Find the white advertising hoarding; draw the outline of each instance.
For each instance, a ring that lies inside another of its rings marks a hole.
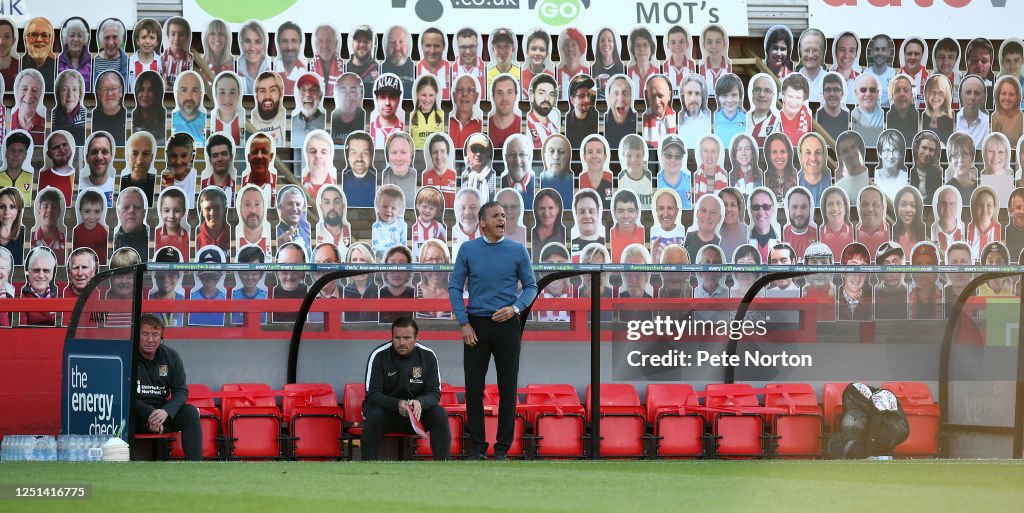
[[[876,34],[887,34],[896,39],[913,36],[928,38],[951,37],[961,39],[980,37],[999,39],[1022,36],[1021,21],[1024,17],[1024,1],[1020,0],[808,0],[809,14],[809,26],[820,29],[830,36],[849,30],[864,38]]]

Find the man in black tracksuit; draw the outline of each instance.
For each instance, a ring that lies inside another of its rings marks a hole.
[[[139,352],[137,374],[135,410],[136,433],[159,433],[181,431],[181,442],[186,460],[202,461],[202,433],[198,409],[186,403],[188,396],[185,372],[181,358],[175,350],[162,345],[164,325],[159,317],[147,314],[141,317]]]
[[[451,437],[447,413],[440,404],[440,379],[438,363],[433,351],[417,343],[418,326],[411,317],[403,317],[392,323],[392,340],[374,350],[368,360],[366,376],[366,396],[363,405],[364,421],[361,439],[362,460],[376,460],[381,434],[395,432],[414,433],[407,416],[411,414],[422,423],[425,430],[430,432],[430,444],[434,460],[446,460],[450,458]]]

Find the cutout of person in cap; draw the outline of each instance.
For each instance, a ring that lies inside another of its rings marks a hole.
[[[880,105],[885,108],[890,107],[889,84],[896,74],[893,64],[895,56],[895,44],[891,37],[885,34],[877,34],[869,40],[866,50],[866,57],[869,64],[864,73],[873,75],[878,79],[880,92]]]
[[[596,82],[595,89],[597,93],[597,99],[602,100],[606,98],[605,94],[609,81],[613,76],[625,73],[625,67],[620,57],[619,36],[613,27],[603,27],[596,36],[597,42],[594,53],[595,58],[590,70],[590,74]],[[671,70],[663,70],[667,74],[673,77]],[[570,91],[570,99],[572,94]]]
[[[547,188],[538,191],[535,201],[535,224],[531,232],[532,250],[532,261],[540,262],[540,250],[548,244],[555,242],[565,245],[566,239],[565,227],[562,222],[563,201],[558,192],[553,189]]]
[[[760,166],[759,149],[753,137],[745,133],[734,135],[730,145],[730,165],[729,182],[731,186],[736,188],[743,194],[744,198],[748,197],[754,188],[763,186],[764,170]],[[685,150],[681,155],[685,159]]]
[[[277,285],[271,290],[271,299],[300,299],[305,297],[308,290],[306,282],[306,273],[302,271],[284,270],[275,271]],[[304,248],[296,242],[280,245],[277,255],[277,264],[303,264],[308,262],[307,254]],[[297,317],[297,313],[287,312],[273,312],[271,316],[271,323],[294,323]]]
[[[200,220],[195,239],[196,247],[200,248],[210,245],[219,246],[226,254],[230,251],[231,243],[231,231],[227,221],[227,198],[225,192],[217,187],[209,187],[200,193],[197,207]]]
[[[209,71],[203,70],[205,78],[215,77],[219,73],[226,71],[234,71],[234,57],[231,52],[230,38],[232,34],[223,19],[211,19],[203,33],[202,42],[204,50],[203,58]]]
[[[225,273],[221,271],[198,271],[196,276],[198,284],[190,292],[189,299],[196,300],[226,300],[227,296],[224,284]],[[199,326],[220,327],[225,325],[225,314],[221,312],[188,313],[187,324],[191,326]],[[226,264],[226,254],[218,246],[206,246],[197,250],[196,262],[202,264]]]
[[[545,140],[553,135],[560,133],[560,113],[557,108],[558,93],[555,79],[549,75],[542,74],[534,77],[530,90],[530,98],[531,110],[527,117],[527,130],[533,141],[535,149],[543,148]]]
[[[573,297],[573,287],[568,278],[554,281],[539,292],[539,297],[547,299],[568,299]],[[549,243],[541,251],[541,262],[552,264],[564,263],[569,261],[569,253],[563,244]],[[535,319],[539,322],[556,322],[563,323],[570,321],[569,311],[559,311],[550,310],[546,311],[537,311]]]
[[[277,207],[279,222],[276,231],[276,243],[279,248],[288,243],[294,242],[301,245],[307,254],[312,254],[311,226],[306,217],[307,206],[306,201],[306,196],[302,189],[295,185],[290,184],[283,187],[277,195]]]
[[[326,185],[337,185],[337,170],[334,165],[334,147],[328,133],[323,130],[313,130],[306,135],[302,147],[302,151],[306,165],[301,174],[303,187],[310,197],[316,198],[320,189]]]
[[[571,243],[570,248],[574,264],[580,261],[583,248],[590,243],[606,244],[605,228],[602,222],[602,209],[601,201],[596,191],[589,189],[577,191],[572,202],[573,208],[573,217],[574,225],[570,231]]]
[[[910,184],[919,189],[926,205],[932,205],[931,201],[935,191],[943,184],[943,172],[939,164],[939,158],[941,151],[941,143],[936,135],[930,131],[921,131],[914,138],[912,154],[914,165],[910,173]]]
[[[315,130],[323,131],[326,127],[326,112],[323,106],[323,87],[318,76],[309,72],[303,72],[297,80],[294,95],[296,107],[291,114],[291,146],[295,148],[303,148],[308,135]],[[306,152],[301,152],[301,163],[306,164]]]
[[[454,162],[451,139],[445,133],[436,133],[427,138],[424,150],[424,160],[428,162],[429,166],[422,175],[422,186],[436,186],[443,194],[446,208],[454,208],[454,202],[457,184],[457,175],[453,168]]]
[[[940,250],[945,251],[953,241],[965,240],[964,225],[961,219],[962,198],[958,190],[950,185],[944,185],[935,192],[933,203],[935,214],[935,221],[932,225],[930,240],[935,242]]]
[[[972,255],[979,258],[985,266],[984,259],[981,250],[989,245],[989,242],[1002,241],[1002,227],[998,221],[999,205],[999,198],[995,190],[986,186],[981,186],[973,192],[970,202],[971,208],[971,221],[966,228],[966,240],[972,249]]]
[[[64,223],[65,199],[60,190],[55,188],[47,188],[37,194],[34,204],[34,213],[35,225],[30,233],[30,248],[42,246],[48,247],[53,251],[58,265],[64,266],[66,251],[66,227]]]
[[[271,71],[265,71],[257,78],[254,89],[255,93],[256,107],[251,114],[250,121],[255,131],[265,134],[273,140],[276,146],[285,146],[285,134],[287,118],[282,99],[284,88],[284,82],[279,74]]]
[[[809,190],[801,185],[789,190],[786,197],[786,212],[787,224],[783,227],[782,240],[794,250],[796,256],[792,263],[802,262],[800,255],[804,254],[809,246],[818,240],[818,228],[814,221],[814,204]]]
[[[663,136],[676,133],[676,114],[672,106],[672,93],[671,84],[666,76],[658,74],[649,77],[645,87],[645,102],[647,109],[642,118],[642,133],[645,140],[651,147],[656,147]]]
[[[390,73],[384,73],[379,76],[374,84],[375,109],[370,116],[369,131],[374,140],[375,146],[379,147],[384,146],[389,136],[394,133],[405,129],[404,123],[405,115],[401,103],[403,92],[403,85],[398,76]]]
[[[303,58],[304,53],[303,49],[305,39],[304,34],[299,26],[291,21],[286,21],[279,26],[276,32],[276,43],[277,55],[273,63],[273,70],[280,75],[284,83],[283,94],[292,95],[297,81],[309,68]]]
[[[165,22],[164,29],[164,50],[161,56],[161,65],[165,80],[169,84],[176,83],[177,76],[184,72],[193,69],[193,58],[190,50],[191,46],[192,31],[187,20],[181,17],[172,17]]]
[[[335,108],[331,116],[331,136],[336,146],[343,147],[349,135],[354,132],[366,129],[366,113],[363,107],[363,85],[358,76],[352,73],[345,73],[338,79],[334,88]]]
[[[650,237],[650,244],[652,256],[656,262],[660,262],[662,254],[671,246],[680,245],[685,241],[686,229],[681,220],[680,198],[673,189],[659,189],[654,192],[654,223],[651,228]],[[744,225],[742,240],[746,241],[746,229]]]
[[[889,82],[889,96],[891,100],[891,107],[885,115],[885,123],[888,128],[900,131],[906,141],[912,141],[920,129],[919,115],[914,100],[914,86],[911,78],[904,74],[899,74]],[[984,92],[984,88],[979,79],[975,81],[981,86],[982,95]],[[978,112],[975,108],[972,117],[977,120]],[[984,130],[988,130],[987,123],[988,115],[984,114],[986,120]],[[961,114],[957,113],[957,119],[961,119]]]
[[[127,109],[123,106],[124,96],[124,79],[116,71],[107,71],[100,74],[96,83],[96,95],[97,99],[95,107],[91,110],[92,126],[91,132],[104,131],[114,136],[116,144],[120,146],[124,145],[127,122]],[[76,138],[76,142],[84,140]]]
[[[371,225],[372,245],[376,256],[381,259],[395,246],[404,245],[407,239],[408,227],[404,219],[405,209],[405,195],[397,185],[389,184],[379,187],[375,200],[376,221]]]
[[[1003,134],[999,133],[988,134],[981,145],[984,164],[980,177],[980,185],[993,187],[1000,199],[1008,199],[1014,187],[1014,172],[1010,165],[1010,147],[1009,142]],[[1003,204],[996,205],[1002,209]]]
[[[487,66],[486,72],[488,88],[493,90],[492,84],[495,78],[502,74],[507,74],[513,77],[517,82],[521,77],[521,66],[515,60],[517,52],[516,34],[509,29],[502,27],[494,30],[489,36],[490,56],[490,61]]]
[[[781,230],[776,223],[776,209],[777,203],[774,192],[765,187],[759,187],[751,194],[749,202],[749,217],[751,221],[748,242],[757,249],[762,260],[766,262],[770,248],[780,241]],[[852,225],[850,231],[850,239],[852,242]]]
[[[262,271],[240,271],[236,272],[236,286],[231,292],[231,300],[259,300],[268,298],[268,290],[264,282],[266,274]],[[253,264],[263,264],[266,260],[266,254],[264,249],[256,245],[245,245],[239,248],[236,258],[236,263]],[[231,324],[240,325],[244,323],[247,314],[235,311],[231,316]],[[266,324],[266,314],[262,313],[260,317],[260,324]]]
[[[950,272],[945,275],[947,283],[943,290],[943,294],[947,301],[945,302],[944,317],[949,318],[952,314],[952,308],[955,301],[974,277],[974,273],[964,273]],[[963,242],[957,242],[950,245],[945,255],[946,265],[953,266],[968,266],[974,263],[969,247]]]
[[[51,133],[46,142],[46,156],[50,166],[40,170],[38,177],[37,192],[49,187],[59,189],[66,200],[65,207],[70,207],[72,198],[75,174],[75,170],[71,163],[74,161],[75,141],[68,132],[61,130]]]
[[[85,141],[85,125],[87,112],[82,101],[85,83],[80,74],[73,70],[67,70],[58,75],[55,93],[57,103],[51,113],[51,127],[53,131],[62,130],[67,131],[77,141]]]
[[[978,184],[978,170],[975,164],[976,149],[971,138],[967,135],[962,133],[954,133],[949,139],[947,146],[947,154],[949,162],[945,175],[947,179],[945,184],[956,188],[961,198],[969,198]]]
[[[250,135],[246,148],[246,156],[247,166],[243,171],[240,185],[243,187],[252,184],[260,188],[263,192],[265,203],[274,206],[274,199],[273,194],[276,189],[277,179],[276,169],[273,165],[275,154],[275,142],[266,134],[260,132]]]
[[[1004,76],[996,80],[994,90],[995,109],[990,116],[991,122],[991,131],[1002,133],[1011,141],[1018,141],[1024,133],[1024,113],[1020,108],[1022,97],[1021,85],[1015,76]]]
[[[643,246],[646,242],[646,231],[640,219],[639,200],[635,192],[628,189],[620,189],[615,194],[612,200],[612,211],[614,223],[609,232],[609,238],[612,261],[621,261],[625,249],[629,246],[635,244]]]
[[[415,87],[415,107],[409,118],[408,128],[417,149],[425,148],[425,142],[431,134],[445,132],[445,114],[441,106],[441,98],[437,78],[430,74],[424,74],[417,79]]]
[[[834,321],[836,317],[837,288],[832,279],[832,275],[827,273],[814,273],[806,277],[806,283],[802,289],[801,293],[804,298],[817,304],[818,318],[826,320]],[[828,266],[833,265],[833,255],[831,250],[827,245],[820,243],[815,243],[808,247],[804,255],[804,261],[806,265],[817,265]]]
[[[774,25],[768,29],[764,38],[763,48],[765,53],[765,62],[771,73],[781,80],[793,73],[793,63],[792,58],[794,37],[790,29],[783,25]]]
[[[123,191],[130,187],[137,187],[145,196],[147,203],[151,203],[154,195],[157,174],[154,165],[156,153],[156,147],[152,135],[147,132],[134,132],[127,142],[127,166],[122,172],[120,178],[120,190]]]
[[[694,216],[694,223],[687,232],[683,244],[692,260],[696,260],[698,252],[702,247],[710,245],[720,247],[721,240],[719,231],[724,220],[724,205],[720,198],[713,194],[707,194],[696,200]]]
[[[925,108],[922,116],[921,129],[935,132],[942,141],[948,140],[955,127],[954,115],[951,104],[952,96],[949,80],[940,74],[929,78],[924,86]]]
[[[190,235],[191,229],[187,221],[186,193],[181,188],[174,185],[161,191],[157,204],[157,214],[160,221],[155,231],[155,247],[161,248],[167,246],[175,247],[185,258],[191,254],[191,239]]]
[[[724,168],[724,152],[721,142],[716,135],[710,134],[701,138],[698,147],[699,166],[694,174],[693,195],[694,200],[698,200],[702,196],[706,194],[714,194],[728,186],[728,176]]]
[[[77,190],[82,191],[89,188],[95,188],[105,197],[107,209],[113,207],[114,170],[113,159],[115,144],[109,133],[102,131],[94,131],[85,142],[85,167],[81,170]],[[0,181],[4,177],[0,175]]]
[[[481,235],[479,212],[480,207],[483,203],[479,190],[472,188],[460,188],[455,198],[455,214],[457,223],[452,229],[452,253],[453,259],[457,256],[458,250],[462,243],[475,239]]]
[[[487,125],[487,133],[495,146],[501,147],[510,136],[522,133],[522,113],[519,109],[519,85],[511,75],[504,74],[496,77],[491,82],[492,109],[488,116]]]
[[[342,297],[348,299],[377,299],[380,294],[376,283],[368,273],[350,277],[342,292]],[[349,247],[346,256],[346,264],[373,264],[377,263],[372,251],[365,243],[360,242]],[[378,312],[351,312],[345,311],[343,315],[343,322],[378,322]]]
[[[49,247],[41,246],[31,249],[26,258],[25,271],[26,281],[21,290],[21,299],[52,299],[60,297],[58,288],[55,282],[57,261],[53,252]],[[19,326],[30,327],[51,327],[56,326],[56,312],[21,312]]]
[[[345,152],[347,167],[342,173],[341,182],[346,197],[350,202],[350,206],[356,208],[372,208],[377,186],[377,171],[373,168],[374,150],[374,141],[366,131],[355,131],[346,139]]]
[[[778,96],[778,86],[774,78],[766,73],[758,73],[752,77],[748,85],[748,93],[749,109],[746,116],[746,132],[752,135],[758,147],[762,147],[768,136],[781,130],[780,116],[776,104],[776,100]],[[697,89],[691,89],[691,95],[695,93]]]
[[[422,272],[420,276],[420,281],[416,284],[415,297],[425,299],[440,299],[448,297],[449,273],[439,272]],[[441,240],[431,239],[423,243],[418,254],[418,262],[434,265],[450,264],[450,258],[447,246]],[[449,311],[423,312],[416,312],[416,317],[427,319],[451,319],[453,314]]]
[[[314,57],[310,64],[310,70],[320,77],[321,81],[325,86],[324,92],[325,96],[334,96],[334,87],[338,79],[344,72],[345,63],[340,54],[341,47],[339,37],[339,32],[333,25],[324,23],[316,27],[313,35]]]
[[[486,203],[492,199],[496,190],[497,176],[492,166],[493,154],[493,146],[485,134],[474,134],[467,139],[464,151],[466,166],[460,177],[460,188],[474,188],[480,193],[482,203]]]
[[[460,76],[470,76],[475,80],[476,88],[482,92],[486,91],[486,68],[485,63],[481,57],[482,49],[479,36],[475,29],[468,26],[459,30],[456,34],[455,39],[457,47],[456,58],[452,65],[452,83],[456,82]]]
[[[793,148],[788,138],[782,133],[776,133],[769,136],[765,144],[765,156],[768,165],[764,177],[764,185],[775,193],[777,203],[782,204],[787,192],[798,184],[797,172],[794,166],[793,153]]]
[[[152,286],[147,297],[151,300],[174,300],[179,301],[184,299],[184,289],[182,285],[183,273],[179,271],[164,271],[152,271]],[[154,256],[154,261],[162,263],[184,263],[184,257],[176,248],[168,246],[158,249]],[[184,313],[179,311],[174,313],[156,313],[164,322],[165,326],[172,327],[179,327],[184,325]]]
[[[555,68],[551,58],[551,36],[542,29],[537,29],[529,34],[525,39],[526,43],[525,53],[526,59],[521,75],[522,98],[525,100],[529,99],[529,88],[534,78],[539,75],[546,74],[555,77]]]
[[[436,27],[429,27],[420,34],[419,40],[421,60],[416,65],[416,76],[421,77],[432,74],[438,87],[437,98],[438,103],[443,100],[447,101],[451,98],[449,88],[451,73],[451,64],[447,59],[447,35]]]
[[[332,184],[320,188],[316,196],[317,207],[320,221],[317,227],[316,234],[316,244],[328,242],[342,249],[347,248],[351,243],[351,226],[347,219],[347,200],[341,188]]]
[[[986,89],[982,79],[974,75],[970,75],[959,81],[959,94],[957,95],[962,101],[961,107],[955,116],[955,130],[970,134],[977,147],[981,145],[983,139],[989,134],[990,120],[989,114],[984,108],[986,101]]]
[[[415,209],[416,221],[412,227],[412,247],[414,256],[420,255],[423,244],[432,239],[446,242],[448,238],[447,233],[447,227],[443,222],[445,209],[444,200],[441,192],[435,187],[425,186],[420,188],[415,197]]]
[[[728,149],[734,136],[746,132],[747,113],[743,108],[744,90],[742,81],[734,74],[729,73],[720,77],[716,85],[717,110],[715,112],[713,123],[715,133]]]
[[[205,151],[206,165],[200,177],[200,190],[213,186],[221,188],[227,196],[229,208],[233,205],[234,194],[238,186],[236,182],[237,172],[234,165],[234,157],[235,146],[229,136],[224,133],[214,133],[207,140]]]
[[[77,249],[90,249],[95,253],[101,265],[106,265],[108,249],[109,230],[106,224],[107,205],[103,193],[96,189],[84,189],[79,192],[76,203],[77,225],[73,228],[72,239],[72,248]]]
[[[256,20],[249,20],[243,24],[238,33],[238,45],[242,52],[236,63],[236,70],[242,81],[243,93],[249,95],[253,94],[256,80],[262,73],[272,70],[272,62],[267,52],[267,32],[260,22]]]
[[[927,273],[920,272],[912,274],[913,284],[909,293],[910,319],[939,319],[943,313],[943,290],[938,281],[938,273]],[[930,266],[941,265],[940,252],[932,242],[922,241],[913,248],[911,262],[913,266]]]
[[[827,165],[827,150],[823,139],[816,132],[803,135],[798,146],[798,156],[801,166],[797,179],[798,185],[806,188],[811,193],[811,208],[817,208],[820,204],[820,198],[825,189],[832,185],[832,174]],[[904,184],[906,183],[904,169]]]
[[[158,73],[151,71],[145,71],[139,75],[135,83],[135,96],[136,104],[132,114],[131,128],[133,138],[139,132],[149,133],[155,144],[164,145],[166,138],[167,113],[163,103],[164,93],[164,85],[163,80]],[[112,133],[116,135],[119,131],[115,129]]]
[[[381,185],[394,184],[401,188],[406,198],[413,198],[416,194],[419,172],[412,166],[415,155],[415,150],[412,138],[406,132],[395,132],[388,138],[385,148],[387,166],[381,174]],[[407,204],[405,208],[412,208],[412,204]]]
[[[372,28],[367,25],[358,25],[350,34],[349,46],[350,50],[350,56],[346,68],[346,72],[355,74],[362,82],[364,93],[372,93],[374,84],[380,73],[380,66],[375,57],[376,36]],[[368,95],[365,99],[369,99]]]
[[[648,163],[648,146],[640,136],[633,134],[622,139],[618,148],[621,170],[618,176],[618,189],[630,189],[637,194],[640,204],[640,209],[650,210],[653,191],[653,182]]]
[[[835,174],[836,178],[835,185],[841,187],[848,197],[856,197],[862,188],[867,186],[869,182],[868,167],[864,164],[866,151],[863,140],[857,132],[849,130],[839,135],[836,144],[836,150],[838,165]]]
[[[953,86],[954,95],[953,98],[953,109],[959,109],[959,92],[961,88],[961,81],[964,76],[960,69],[961,46],[956,39],[946,37],[938,40],[933,48],[932,55],[933,69],[930,75],[942,75],[947,77]],[[983,87],[982,92],[986,91]]]
[[[838,295],[838,320],[866,321],[872,319],[873,289],[867,282],[868,274],[848,272],[843,274],[843,283]],[[858,266],[869,265],[871,261],[871,251],[859,242],[852,242],[844,248],[841,255],[840,264],[848,266]]]
[[[7,187],[12,187],[21,195],[23,204],[30,204],[34,172],[31,166],[31,159],[33,144],[28,134],[23,130],[9,132],[4,140],[5,154],[0,175],[0,188]]]
[[[91,80],[95,83],[98,76],[107,71],[113,71],[119,74],[124,81],[128,75],[128,57],[124,49],[125,26],[118,18],[107,18],[100,23],[97,32],[97,45],[100,51],[94,56]],[[159,25],[155,28],[160,31]]]
[[[563,101],[568,100],[570,96],[569,92],[570,84],[575,76],[589,74],[589,65],[586,60],[588,46],[586,38],[576,27],[571,27],[562,31],[558,40],[558,46],[560,61],[556,69],[558,88],[560,92],[559,99]]]
[[[892,240],[897,242],[902,249],[904,254],[909,254],[915,244],[928,238],[928,228],[923,219],[924,206],[920,192],[915,187],[907,185],[903,187],[896,193],[894,203],[896,218],[892,231]]]
[[[664,138],[658,148],[659,168],[657,179],[657,189],[667,188],[674,190],[680,200],[679,209],[692,210],[691,173],[686,165],[687,159],[687,151],[682,139],[674,135],[669,135]]]
[[[1008,266],[1009,258],[1007,247],[1001,242],[997,241],[992,241],[984,246],[981,252],[979,263],[985,266]],[[1008,277],[994,279],[988,280],[980,286],[977,291],[977,295],[983,297],[1004,297],[1013,295],[1013,279]]]
[[[779,115],[780,127],[790,140],[791,144],[796,145],[803,135],[813,130],[813,118],[807,100],[810,94],[808,82],[803,75],[791,74],[782,82],[782,108]],[[877,114],[877,122],[881,127],[884,111],[875,104],[873,113]],[[868,108],[867,101],[861,107]],[[877,97],[877,83],[875,96]]]
[[[677,92],[681,89],[682,81],[688,75],[695,72],[698,64],[693,60],[692,51],[692,41],[689,33],[682,25],[672,25],[666,34],[664,40],[667,47],[667,57],[660,71],[667,76],[672,86],[673,92]],[[616,43],[618,39],[615,35]]]
[[[82,247],[74,250],[69,256],[69,262],[67,267],[68,281],[62,291],[64,298],[78,298],[82,293],[89,282],[97,273],[99,264],[97,254],[90,248]],[[87,319],[82,326],[97,327],[95,319]],[[99,298],[98,291],[94,290],[91,297],[97,299]],[[68,324],[69,318],[64,318],[64,325]]]
[[[684,78],[680,94],[683,108],[679,114],[679,123],[678,132],[681,138],[688,147],[693,148],[697,146],[700,138],[707,134],[712,132],[712,115],[708,107],[708,85],[701,74],[692,74]]]
[[[92,92],[92,56],[89,49],[90,30],[86,21],[82,17],[69,17],[64,23],[60,31],[62,52],[58,58],[56,70],[58,74],[68,70],[78,71],[79,76],[83,77],[83,82],[89,82],[81,92]]]
[[[852,32],[841,32],[833,41],[832,58],[833,65],[828,71],[836,71],[846,83],[846,105],[855,103],[853,95],[855,81],[861,72],[860,60],[861,46],[860,39]],[[915,77],[915,91],[917,88],[917,82]],[[913,74],[907,74],[914,78]]]
[[[380,299],[395,298],[413,299],[415,290],[412,286],[412,273],[405,271],[392,271],[384,273],[382,286],[379,291]],[[401,243],[390,248],[382,258],[384,264],[408,264],[412,262],[412,256],[409,248]],[[400,318],[412,318],[413,312],[384,311],[379,316],[379,323],[393,323]]]
[[[238,193],[236,204],[238,223],[235,230],[236,236],[236,248],[253,245],[261,249],[264,253],[268,253],[270,248],[270,226],[266,214],[267,209],[265,195],[259,187],[251,184],[242,187]]]
[[[704,29],[700,37],[700,49],[703,57],[697,71],[706,81],[710,90],[713,91],[718,79],[725,73],[732,73],[732,63],[728,56],[729,52],[729,38],[722,26],[715,24],[711,24]]]
[[[14,86],[15,94],[15,106],[11,113],[11,130],[24,129],[32,138],[33,144],[42,145],[45,132],[45,121],[47,113],[46,107],[43,101],[44,87],[44,77],[38,70],[29,68],[21,71],[16,78]],[[49,89],[52,89],[52,75]]]
[[[385,59],[381,65],[382,74],[393,74],[401,80],[403,94],[402,99],[410,100],[413,87],[413,82],[416,77],[415,64],[411,58],[412,38],[408,30],[404,26],[394,25],[386,32],[386,40]]]
[[[56,57],[53,51],[53,44],[54,32],[52,23],[46,17],[36,17],[27,21],[23,30],[25,53],[21,59],[21,67],[22,73],[29,70],[38,71],[39,75],[39,84],[40,94],[45,91],[53,91],[56,66]]]
[[[143,18],[135,24],[133,32],[134,52],[128,62],[128,74],[124,79],[128,85],[128,92],[134,92],[134,85],[137,77],[146,71],[162,72],[160,60],[157,53],[161,46],[162,30],[158,22],[151,18]]]
[[[895,203],[895,196],[900,189],[908,184],[908,173],[905,162],[906,144],[902,134],[896,130],[890,129],[882,132],[878,139],[878,148],[879,164],[876,168],[875,175],[875,186],[882,190],[889,199]]]
[[[610,146],[616,147],[626,135],[637,133],[637,115],[634,109],[632,83],[628,77],[622,74],[613,76],[609,79],[605,93],[607,100],[608,109],[604,117],[604,134]]]
[[[533,150],[529,138],[522,134],[514,134],[506,140],[502,152],[505,165],[505,171],[501,176],[500,185],[502,189],[511,188],[519,192],[525,205],[525,210],[532,210],[537,178],[533,168]],[[506,227],[506,236],[508,231]]]
[[[855,233],[855,239],[866,246],[870,254],[874,254],[882,243],[890,239],[891,228],[886,221],[888,217],[888,201],[882,192],[875,186],[868,186],[861,190],[858,199],[858,215],[860,220]]]
[[[192,138],[186,133],[177,133],[170,138],[165,152],[166,162],[166,167],[162,174],[161,189],[172,185],[180,187],[185,195],[187,209],[194,209],[194,201],[196,194],[197,173],[194,167],[195,150]]]
[[[600,134],[590,134],[583,141],[581,152],[581,158],[584,168],[578,179],[578,189],[594,189],[602,199],[603,208],[611,208],[611,201],[614,185],[614,176],[609,168],[609,160],[610,152],[607,141]]]
[[[571,107],[565,116],[565,132],[573,148],[580,148],[583,139],[589,135],[598,133],[598,113],[596,106],[595,82],[589,75],[581,74],[573,78],[568,85],[569,102]]]
[[[820,30],[811,28],[803,31],[798,40],[798,49],[800,62],[796,69],[809,81],[811,93],[810,101],[820,103],[822,99],[821,94],[822,80],[827,70],[823,67],[826,50],[826,38]]]
[[[657,45],[653,35],[647,27],[636,27],[629,33],[628,44],[630,60],[625,72],[632,84],[633,100],[638,100],[642,98],[643,89],[649,77],[659,72],[660,68],[658,63],[655,59]]]

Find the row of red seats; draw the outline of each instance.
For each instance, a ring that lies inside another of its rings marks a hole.
[[[770,384],[759,390],[747,384],[710,384],[700,393],[687,384],[648,384],[645,403],[631,384],[602,384],[600,413],[602,457],[719,458],[813,458],[821,455],[826,437],[841,414],[843,383],[826,383],[821,407],[810,384]],[[204,458],[251,459],[338,459],[352,456],[354,443],[360,436],[365,387],[361,382],[346,384],[341,405],[329,384],[289,384],[276,393],[266,384],[225,384],[217,395],[204,385],[189,385],[190,400],[201,412]],[[577,458],[587,456],[589,435],[587,428],[592,411],[589,385],[582,405],[575,387],[567,384],[532,384],[519,391],[525,400],[517,403],[515,439],[508,455],[526,458]],[[910,422],[911,436],[896,448],[897,457],[937,456],[939,408],[925,383],[893,382],[882,385],[898,396]],[[442,384],[441,405],[448,409],[452,438],[452,456],[463,455],[465,410],[456,388]],[[486,434],[492,448],[497,428],[498,393],[495,385],[488,385],[484,393]],[[388,436],[401,439],[416,457],[430,458],[428,441],[394,433]],[[170,455],[175,459],[183,456],[178,435],[173,436]],[[282,396],[280,409],[275,397]],[[215,397],[221,397],[219,409]]]

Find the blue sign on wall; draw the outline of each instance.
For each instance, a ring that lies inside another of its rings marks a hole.
[[[62,381],[62,433],[88,435],[113,434],[123,422],[128,425],[132,352],[131,342],[126,340],[101,340],[67,339],[64,346]]]

